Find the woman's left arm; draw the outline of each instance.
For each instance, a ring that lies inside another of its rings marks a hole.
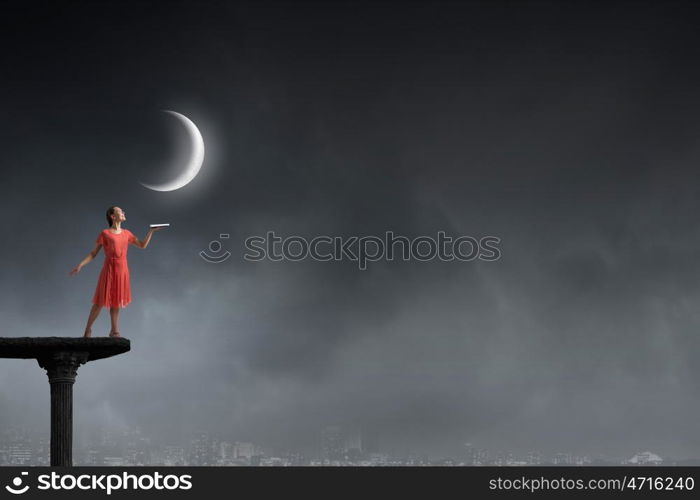
[[[132,232],[133,238],[131,243],[140,248],[145,249],[150,242],[153,233],[158,230],[163,228],[150,228],[144,240],[138,239]]]

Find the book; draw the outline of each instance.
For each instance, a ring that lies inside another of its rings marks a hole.
[[[168,223],[164,223],[162,224],[150,224],[150,228],[164,227],[168,227],[171,225]]]

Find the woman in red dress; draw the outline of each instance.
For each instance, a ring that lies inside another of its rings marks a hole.
[[[104,246],[105,258],[92,301],[92,306],[88,319],[84,337],[91,337],[91,327],[103,307],[110,307],[111,326],[110,337],[121,337],[118,328],[118,319],[120,308],[126,307],[131,301],[129,269],[127,263],[127,251],[130,243],[144,250],[148,245],[154,232],[163,228],[150,228],[143,242],[127,229],[121,227],[121,223],[126,220],[125,213],[119,206],[112,206],[107,211],[106,215],[109,228],[102,231],[97,237],[95,248],[68,274],[73,275],[78,273],[82,267],[95,258],[100,248]]]

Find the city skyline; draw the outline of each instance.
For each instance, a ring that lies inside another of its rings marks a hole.
[[[417,450],[397,454],[384,450],[355,447],[361,440],[362,431],[333,424],[318,430],[319,442],[315,447],[316,453],[302,453],[292,450],[266,449],[254,443],[239,441],[230,441],[204,432],[196,432],[177,443],[153,443],[137,430],[127,429],[119,431],[103,429],[88,440],[79,439],[76,448],[76,466],[395,466],[399,465],[428,466],[611,466],[619,465],[660,466],[700,465],[700,458],[662,457],[650,451],[636,452],[625,458],[600,455],[582,455],[567,450],[548,455],[534,449],[521,454],[508,450],[494,450],[467,442],[461,444],[461,451],[450,456],[432,457]],[[0,431],[0,466],[49,466],[49,440],[34,431],[17,427]],[[334,456],[330,455],[327,439],[332,440],[329,434],[338,431],[344,436]]]

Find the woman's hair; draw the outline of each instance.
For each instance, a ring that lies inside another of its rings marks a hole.
[[[107,209],[106,213],[106,217],[107,221],[109,227],[111,227],[113,223],[113,221],[111,217],[115,212],[115,208],[117,208],[116,206],[112,206]]]

